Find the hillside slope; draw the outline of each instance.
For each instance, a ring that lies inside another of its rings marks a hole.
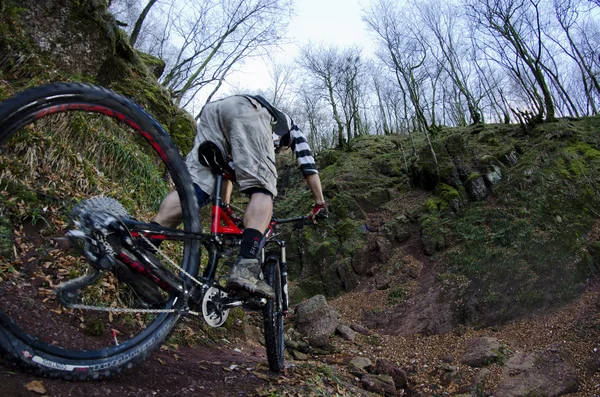
[[[331,219],[316,230],[306,230],[298,240],[295,258],[300,265],[291,272],[297,277],[297,298],[321,292],[332,297],[353,290],[370,289],[388,291],[390,304],[369,316],[375,325],[384,323],[398,311],[402,312],[402,302],[417,290],[415,282],[423,277],[436,286],[435,301],[443,302],[448,313],[442,323],[427,332],[445,332],[460,324],[482,327],[501,323],[575,298],[590,279],[596,276],[599,268],[597,231],[600,199],[597,188],[600,174],[598,130],[600,118],[563,120],[535,126],[487,125],[442,130],[435,136],[433,144],[439,164],[439,178],[428,148],[422,147],[415,156],[405,157],[402,149],[408,146],[408,138],[397,136],[364,136],[355,141],[351,151],[323,153],[319,158],[324,189],[331,208]],[[286,214],[310,201],[307,191],[288,187],[275,209]]]
[[[224,329],[212,330],[189,321],[180,325],[164,350],[138,370],[106,384],[121,394],[138,395],[165,392],[148,374],[163,374],[165,365],[172,369],[173,382],[165,385],[191,395],[216,377],[214,389],[222,392],[234,389],[228,382],[235,382],[239,395],[367,395],[346,365],[353,356],[387,357],[406,370],[410,382],[405,391],[412,396],[472,393],[474,376],[481,371],[458,363],[468,339],[476,336],[497,337],[508,350],[503,360],[521,351],[545,351],[560,343],[576,365],[580,397],[599,395],[598,332],[600,328],[597,277],[600,266],[600,199],[598,180],[600,176],[600,117],[560,120],[554,123],[535,125],[482,125],[440,130],[431,138],[438,163],[417,133],[414,148],[407,136],[363,136],[353,140],[351,150],[319,152],[318,163],[331,215],[327,221],[288,235],[292,299],[296,303],[316,294],[324,294],[341,313],[343,321],[369,327],[371,333],[350,342],[334,337],[331,351],[308,355],[308,361],[287,357],[292,366],[282,377],[274,377],[256,362],[265,361],[253,317],[240,315]],[[57,2],[7,1],[0,17],[0,99],[29,86],[56,80],[82,81],[105,85],[135,99],[157,117],[185,154],[195,128],[188,115],[173,106],[167,93],[156,84],[157,61],[130,49],[98,1],[72,2],[66,23]],[[290,154],[283,154],[279,159],[281,197],[276,201],[276,212],[280,217],[308,212],[313,203]],[[53,395],[95,393],[98,384],[72,385],[55,381],[49,387]],[[37,378],[19,373],[4,363],[1,371],[11,391]],[[499,381],[502,363],[492,364],[488,383],[479,395],[490,395]],[[80,45],[89,57],[81,60],[67,57],[62,49]],[[41,36],[58,46],[46,52],[40,45]],[[65,30],[48,32],[51,26],[66,26]],[[87,32],[84,36],[71,33],[80,30]]]

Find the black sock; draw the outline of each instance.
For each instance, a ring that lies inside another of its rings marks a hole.
[[[259,249],[263,238],[263,234],[259,231],[255,229],[247,228],[243,231],[239,255],[245,258],[257,258],[259,253]]]

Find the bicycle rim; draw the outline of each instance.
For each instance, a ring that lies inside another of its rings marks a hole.
[[[67,238],[67,231],[77,229],[74,208],[89,199],[102,195],[123,207],[130,217],[141,222],[149,222],[158,209],[160,202],[169,191],[177,190],[182,202],[185,230],[200,231],[196,201],[185,165],[175,146],[157,122],[133,102],[105,89],[81,84],[60,83],[28,90],[0,104],[0,260],[0,346],[12,358],[47,375],[78,379],[97,378],[119,371],[142,359],[165,339],[177,320],[183,304],[181,293],[164,286],[152,289],[153,297],[141,295],[134,281],[144,277],[121,260],[118,270],[102,271],[98,281],[79,290],[74,304],[90,307],[85,309],[65,307],[56,296],[57,286],[90,273],[93,268],[84,255],[85,240]],[[174,262],[193,274],[197,271],[199,243],[192,241],[176,242],[168,241],[159,248]],[[175,312],[144,312],[151,305],[155,309]],[[156,286],[145,277],[140,286]]]
[[[266,282],[275,290],[275,299],[267,302],[263,309],[264,330],[265,344],[270,371],[278,372],[282,370],[284,366],[284,328],[283,307],[281,283],[281,273],[278,259],[272,257],[265,260],[264,272]]]

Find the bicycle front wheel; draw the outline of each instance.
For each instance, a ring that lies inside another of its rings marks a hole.
[[[284,368],[284,329],[283,306],[281,275],[280,263],[277,257],[272,256],[265,259],[264,271],[265,281],[275,290],[275,299],[267,301],[263,309],[264,330],[265,344],[269,367],[271,371],[278,372]]]
[[[130,219],[149,223],[165,195],[174,189],[178,192],[182,206],[185,231],[200,232],[198,209],[189,173],[176,147],[159,123],[134,102],[106,89],[83,84],[57,83],[28,90],[0,103],[0,261],[0,347],[11,359],[41,374],[69,379],[98,379],[130,367],[163,342],[178,320],[184,301],[180,290],[157,285],[132,269],[132,263],[121,262],[99,272],[100,276],[77,291],[76,299],[66,303],[57,297],[57,288],[67,282],[94,273],[96,269],[85,248],[90,236],[77,240],[66,237],[78,224],[72,220],[83,202],[88,204],[88,211],[102,210],[119,218],[123,212],[111,213],[113,207],[122,208]],[[187,240],[162,244],[161,250],[186,271],[196,274],[199,261],[199,241]],[[154,288],[151,305],[144,289],[134,288],[136,279],[143,288]],[[95,196],[106,196],[108,200],[95,200]],[[119,248],[111,247],[108,252],[113,253]]]

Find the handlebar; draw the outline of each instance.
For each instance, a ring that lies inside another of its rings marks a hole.
[[[276,225],[288,223],[294,223],[293,228],[297,230],[302,228],[307,225],[311,225],[316,223],[307,216],[299,216],[301,217],[290,218],[284,219],[272,218],[271,222]],[[322,220],[327,218],[329,214],[325,213],[323,214],[316,214],[314,218],[317,220]]]
[[[307,217],[308,216],[301,216],[299,217],[283,219],[276,218],[272,218],[272,222],[276,223],[277,224],[281,224],[299,222],[305,223],[306,222],[310,222]]]

